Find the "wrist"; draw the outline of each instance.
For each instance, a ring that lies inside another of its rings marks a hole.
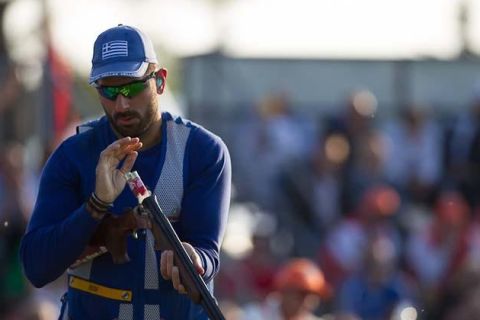
[[[100,193],[99,194],[96,190],[92,192],[91,197],[97,204],[106,207],[112,207],[113,205],[113,199],[112,201],[108,201],[104,199],[109,197],[106,197]],[[98,195],[100,194],[101,196]]]
[[[106,211],[104,212],[100,211],[93,206],[90,201],[87,201],[85,207],[87,211],[93,219],[97,221],[101,221],[106,214],[107,213]]]
[[[93,191],[92,194],[88,200],[86,204],[86,208],[92,218],[98,221],[102,220],[103,218],[107,213],[113,206],[113,204],[104,202],[97,197]]]

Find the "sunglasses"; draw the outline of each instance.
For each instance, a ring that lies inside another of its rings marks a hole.
[[[132,98],[136,96],[142,92],[148,86],[147,81],[153,78],[157,75],[153,72],[143,79],[134,81],[123,85],[117,86],[108,86],[96,85],[96,88],[102,97],[110,100],[115,101],[118,95],[120,94],[127,98]]]

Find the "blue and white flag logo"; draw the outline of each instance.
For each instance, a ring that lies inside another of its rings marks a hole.
[[[103,44],[102,49],[102,60],[104,60],[117,57],[123,57],[128,56],[128,42],[123,40],[114,40],[116,41],[111,41]]]

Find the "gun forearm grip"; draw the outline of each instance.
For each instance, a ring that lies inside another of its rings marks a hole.
[[[189,273],[186,267],[186,263],[193,263],[190,261],[183,261],[180,257],[180,255],[176,252],[175,247],[171,244],[169,240],[160,229],[157,223],[152,223],[152,232],[154,236],[155,242],[155,249],[164,251],[165,250],[170,250],[174,252],[174,264],[179,268],[181,281],[185,287],[189,296],[195,303],[199,304],[202,298],[200,292],[196,288],[194,280],[189,276]]]

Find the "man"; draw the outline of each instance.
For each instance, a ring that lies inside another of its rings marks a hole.
[[[156,194],[160,205],[171,221],[193,262],[196,269],[212,289],[212,279],[219,268],[219,249],[224,233],[230,196],[231,168],[229,153],[221,139],[200,126],[160,110],[156,97],[164,91],[167,71],[159,66],[150,40],[139,29],[121,25],[100,33],[94,45],[90,83],[96,87],[105,116],[94,122],[80,127],[80,133],[64,141],[52,155],[44,168],[37,200],[32,217],[21,244],[21,258],[25,273],[34,286],[41,287],[56,279],[68,269],[69,289],[63,300],[61,319],[166,319],[207,319],[201,307],[192,303],[186,295],[171,251],[155,251],[151,222],[129,209],[137,205],[137,200],[126,186],[125,173],[137,170],[146,186]],[[131,232],[136,229],[143,229],[134,238]],[[99,246],[106,247],[110,253],[98,251]]]
[[[244,310],[243,319],[248,320],[320,320],[324,318],[317,317],[314,313],[321,301],[329,299],[332,293],[330,286],[326,281],[322,272],[311,260],[304,258],[293,258],[280,268],[274,276],[274,283],[275,289],[264,301],[259,304],[255,303],[247,305]]]

